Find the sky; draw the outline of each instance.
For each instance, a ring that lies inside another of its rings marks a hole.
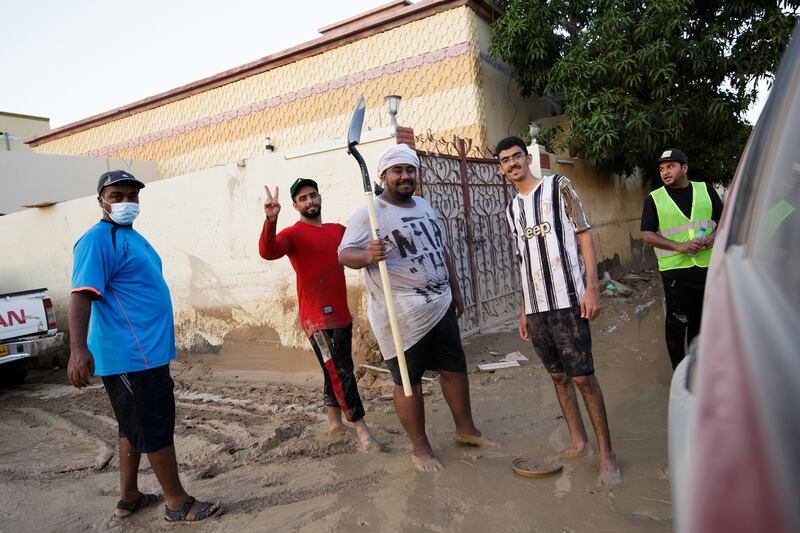
[[[317,29],[384,4],[389,0],[297,0],[291,1],[255,0],[0,0],[0,111],[50,117],[51,127],[58,127],[172,89],[318,37]]]
[[[229,69],[318,37],[317,29],[387,3],[389,0],[296,0],[292,1],[258,0],[7,0],[0,0],[0,111],[48,117],[53,128],[122,106]],[[751,122],[756,119],[764,103],[764,97],[746,115]]]

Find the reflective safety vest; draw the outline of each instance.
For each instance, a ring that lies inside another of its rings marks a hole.
[[[650,192],[657,210],[659,221],[658,234],[667,239],[677,242],[687,242],[697,237],[702,233],[700,228],[705,228],[705,236],[709,235],[716,229],[716,224],[712,219],[712,203],[705,183],[689,181],[693,190],[691,214],[691,218],[687,218],[669,195],[664,186]],[[699,250],[695,256],[655,247],[659,271],[688,268],[695,266],[707,268],[710,263],[711,249]]]

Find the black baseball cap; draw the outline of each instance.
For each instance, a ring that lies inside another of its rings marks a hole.
[[[318,184],[313,180],[305,178],[297,178],[290,187],[290,195],[293,201],[294,201],[296,191],[305,186],[310,186],[319,192]]]
[[[688,164],[688,159],[685,153],[678,149],[668,148],[663,151],[660,157],[657,161],[657,163],[672,161],[681,163],[682,164]]]
[[[144,183],[137,179],[129,172],[121,170],[116,170],[107,172],[101,175],[98,181],[97,190],[98,196],[104,187],[123,182],[131,182],[138,186],[140,190],[145,187]]]

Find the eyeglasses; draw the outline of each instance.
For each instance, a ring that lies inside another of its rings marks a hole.
[[[507,166],[513,162],[515,163],[519,163],[526,159],[525,155],[521,150],[509,156],[500,159],[500,164],[503,166]]]

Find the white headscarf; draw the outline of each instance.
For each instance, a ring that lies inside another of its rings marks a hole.
[[[380,180],[384,171],[389,168],[396,165],[407,164],[415,166],[419,171],[420,165],[420,161],[415,150],[411,148],[406,144],[398,144],[385,149],[380,156],[378,162],[378,179]]]

